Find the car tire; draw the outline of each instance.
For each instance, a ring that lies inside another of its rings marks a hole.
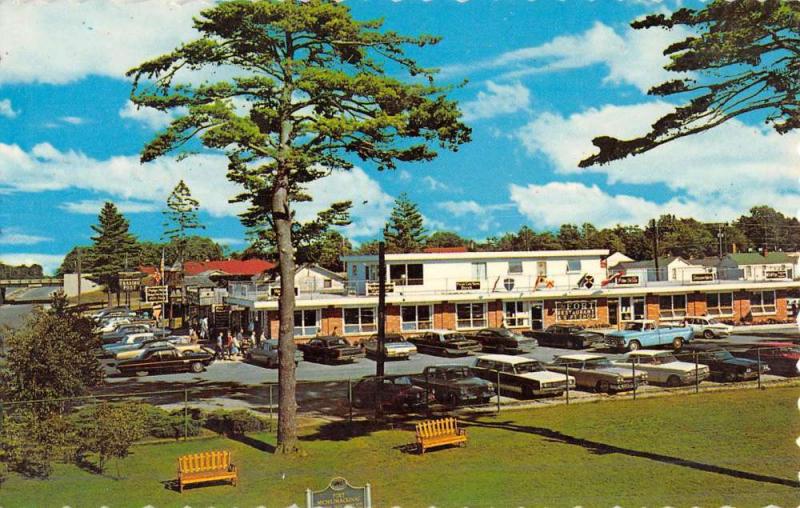
[[[640,349],[641,345],[639,341],[635,340],[634,340],[630,342],[628,347],[629,351],[636,351]]]
[[[595,389],[597,393],[611,393],[609,381],[599,380],[596,384]]]
[[[194,373],[199,373],[203,372],[204,368],[203,364],[200,362],[193,362],[190,366],[190,370]]]
[[[505,354],[505,346],[501,344],[496,347],[496,350],[497,354]]]
[[[680,350],[683,344],[683,339],[680,337],[675,337],[672,342],[672,346],[674,350]]]
[[[677,387],[681,385],[681,382],[679,377],[675,375],[672,375],[667,378],[666,385],[669,387]]]
[[[735,372],[727,372],[722,375],[724,382],[735,382],[737,377]]]
[[[523,386],[521,391],[522,397],[526,399],[530,399],[534,397],[533,392],[533,390],[528,386]]]
[[[703,337],[706,339],[714,339],[715,337],[715,335],[713,331],[709,329],[705,329],[703,333]]]

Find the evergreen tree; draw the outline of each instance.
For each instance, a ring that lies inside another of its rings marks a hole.
[[[190,188],[181,179],[167,199],[167,210],[162,211],[166,218],[165,229],[163,237],[169,238],[176,248],[177,260],[181,262],[185,260],[187,236],[189,231],[206,228],[200,223],[198,215],[199,202],[191,196]]]
[[[411,252],[419,250],[426,238],[422,215],[419,211],[417,205],[410,200],[406,193],[401,193],[397,199],[383,233],[388,252]]]
[[[136,239],[129,231],[129,223],[112,202],[106,202],[101,211],[98,218],[98,224],[90,226],[96,235],[91,238],[93,242],[88,261],[87,273],[91,273],[92,278],[96,283],[104,285],[108,294],[108,302],[110,307],[112,292],[118,291],[118,272],[131,268],[137,258],[138,250]]]
[[[468,240],[453,232],[445,231],[437,231],[428,236],[428,237],[425,241],[425,247],[456,247],[467,246],[470,242]]]

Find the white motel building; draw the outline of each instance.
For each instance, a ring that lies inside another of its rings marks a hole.
[[[701,272],[679,279],[653,280],[639,269],[629,274],[619,270],[609,274],[605,260],[610,253],[607,249],[495,252],[447,252],[387,254],[386,331],[412,335],[432,328],[471,331],[486,327],[504,327],[520,330],[542,329],[554,324],[576,324],[600,328],[616,328],[633,319],[652,319],[667,322],[693,315],[711,315],[727,321],[755,323],[788,320],[787,296],[800,288],[800,281],[793,281],[790,273],[772,274],[761,279],[730,278],[716,271]],[[377,331],[378,255],[343,256],[347,273],[347,280],[328,281],[323,270],[315,280],[306,279],[296,294],[295,336],[301,341],[316,335],[340,335],[358,341]],[[226,302],[244,311],[275,338],[278,330],[278,303],[275,288],[255,282],[231,282]]]

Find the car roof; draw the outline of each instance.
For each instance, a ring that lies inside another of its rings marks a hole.
[[[672,352],[664,350],[640,349],[638,350],[629,352],[628,355],[651,356],[656,356],[662,354],[672,354]]]
[[[455,333],[463,335],[461,331],[445,329],[432,329],[427,331],[428,332],[433,333],[444,334],[451,333]]]
[[[682,349],[690,350],[705,351],[711,351],[724,350],[724,348],[717,344],[686,344],[682,346]]]
[[[489,354],[487,355],[483,355],[476,357],[480,360],[485,360],[501,362],[511,364],[526,363],[524,362],[538,361],[538,360],[525,357],[514,356],[510,355],[498,354]]]
[[[587,353],[583,354],[570,354],[558,356],[557,358],[563,358],[568,360],[583,361],[591,359],[606,358],[604,355],[596,354],[590,354]]]

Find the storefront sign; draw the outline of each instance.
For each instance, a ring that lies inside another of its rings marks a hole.
[[[366,286],[366,294],[369,296],[375,296],[379,295],[380,289],[379,282],[368,282]],[[385,282],[385,293],[390,293],[394,292],[395,284],[392,282]]]
[[[118,275],[119,284],[121,291],[129,292],[138,291],[140,287],[141,281],[141,273],[137,272],[120,272]]]
[[[694,282],[704,282],[713,281],[714,277],[713,273],[693,273],[695,274],[691,274],[691,281]]]
[[[456,281],[456,290],[481,290],[481,282],[478,280],[473,280],[469,281]]]
[[[638,285],[640,281],[639,275],[624,275],[626,276],[621,276],[617,278],[616,283],[618,285]]]
[[[167,286],[149,286],[145,288],[145,293],[146,301],[150,303],[160,304],[168,302],[168,291]]]
[[[370,484],[367,484],[363,487],[355,487],[349,484],[346,479],[340,477],[332,479],[327,488],[320,491],[312,491],[307,488],[307,508],[343,508],[347,507],[358,508],[371,508],[371,493]]]
[[[597,313],[596,304],[596,300],[580,300],[576,301],[556,301],[556,321],[583,321],[596,319]]]
[[[183,292],[181,288],[170,288],[170,294],[169,298],[172,303],[181,304],[183,303]]]
[[[785,270],[772,270],[770,271],[766,271],[765,274],[765,278],[768,279],[783,279],[788,278],[787,271]]]

